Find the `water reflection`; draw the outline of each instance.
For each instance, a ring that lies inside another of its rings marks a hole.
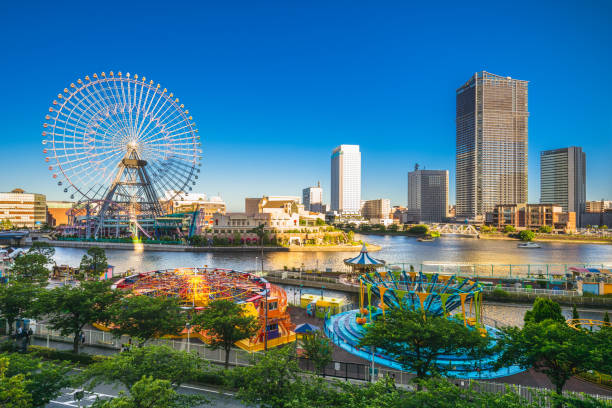
[[[357,238],[380,245],[383,249],[372,255],[391,263],[405,262],[417,264],[424,262],[457,263],[502,263],[506,264],[549,263],[587,263],[612,265],[612,245],[588,244],[542,243],[541,249],[519,249],[515,241],[502,241],[462,238],[445,238],[426,243],[418,242],[413,238],[401,236],[356,236]],[[166,268],[212,266],[248,270],[253,270],[256,266],[256,258],[260,256],[260,252],[230,253],[151,252],[108,250],[107,254],[110,262],[119,272],[131,268],[139,272]],[[277,269],[297,267],[343,270],[343,259],[356,255],[352,252],[272,252],[263,254],[266,269]],[[72,248],[56,248],[56,263],[61,264],[78,265],[85,250]]]

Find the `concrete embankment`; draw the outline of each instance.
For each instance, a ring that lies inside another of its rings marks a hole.
[[[49,243],[56,247],[83,248],[100,247],[109,250],[127,250],[150,251],[177,252],[229,252],[233,253],[246,252],[261,252],[262,248],[259,246],[225,246],[199,247],[184,245],[152,244],[142,243],[124,243],[102,242],[50,240]],[[271,246],[263,246],[263,252],[357,252],[361,250],[361,245],[353,246],[293,246],[289,247]],[[368,251],[378,251],[382,247],[375,245],[368,245]]]

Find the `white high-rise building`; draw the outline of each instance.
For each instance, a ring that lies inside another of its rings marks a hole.
[[[361,154],[359,149],[359,145],[341,145],[333,150],[331,158],[331,210],[346,213],[359,213],[361,206]]]
[[[302,196],[302,200],[305,210],[319,213],[323,212],[322,193],[322,189],[319,182],[316,187],[308,187],[303,189]]]

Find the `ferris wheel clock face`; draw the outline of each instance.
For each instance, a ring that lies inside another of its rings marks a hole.
[[[131,157],[138,157],[146,166],[147,178],[157,197],[168,198],[168,191],[175,195],[191,191],[200,170],[201,145],[197,129],[189,112],[173,93],[143,76],[111,72],[84,77],[71,84],[58,94],[45,117],[43,136],[43,151],[48,168],[57,184],[71,199],[88,200],[103,200],[109,188],[117,177],[118,169]]]

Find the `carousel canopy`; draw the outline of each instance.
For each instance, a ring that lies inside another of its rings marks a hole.
[[[385,261],[373,258],[369,255],[365,244],[364,244],[361,251],[359,255],[353,258],[345,259],[344,262],[346,265],[358,267],[376,267],[385,265]]]

